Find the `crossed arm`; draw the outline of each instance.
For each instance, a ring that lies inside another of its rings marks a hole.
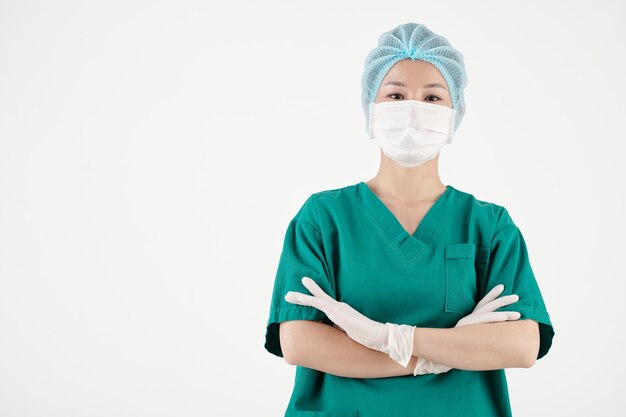
[[[339,376],[358,378],[372,378],[411,375],[418,357],[422,356],[431,360],[454,368],[468,370],[488,370],[515,367],[528,368],[534,365],[539,348],[539,334],[537,321],[528,319],[522,320],[475,324],[450,328],[433,328],[417,327],[414,332],[413,355],[408,366],[404,368],[385,353],[368,348],[356,342],[340,330],[320,322],[301,320],[288,321],[280,323],[280,340],[285,360],[290,364],[306,367]]]

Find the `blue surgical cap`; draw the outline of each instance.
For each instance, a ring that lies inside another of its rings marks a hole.
[[[377,47],[370,51],[365,61],[361,84],[362,88],[362,104],[366,119],[365,127],[367,132],[369,121],[369,103],[375,101],[381,83],[389,70],[397,61],[410,58],[414,61],[418,59],[431,63],[440,71],[447,84],[455,111],[455,123],[454,130],[456,131],[465,112],[465,103],[463,91],[468,82],[462,53],[451,46],[445,37],[435,34],[424,25],[416,23],[406,23],[380,35]]]

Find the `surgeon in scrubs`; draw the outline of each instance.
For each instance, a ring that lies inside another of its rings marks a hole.
[[[373,417],[390,416],[503,417],[512,415],[504,368],[529,368],[549,351],[555,332],[533,270],[523,235],[506,208],[441,182],[438,172],[439,150],[451,142],[466,109],[463,93],[467,80],[462,54],[422,24],[406,23],[380,35],[378,45],[366,57],[362,82],[362,99],[367,135],[380,146],[381,160],[378,174],[368,181],[311,193],[288,224],[275,279],[266,330],[265,350],[296,366],[294,387],[285,417]]]

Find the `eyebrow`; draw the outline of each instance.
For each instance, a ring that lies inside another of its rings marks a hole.
[[[437,88],[441,88],[447,91],[447,88],[443,85],[439,83],[429,83],[424,85],[424,88],[433,88],[431,87]],[[397,81],[390,81],[384,84],[385,85],[394,85],[403,87],[407,87],[404,83]]]

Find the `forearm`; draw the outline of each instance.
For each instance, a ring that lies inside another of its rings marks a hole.
[[[416,364],[417,357],[413,356],[406,369],[393,360],[385,353],[368,348],[354,341],[342,331],[331,326],[319,322],[299,321],[281,323],[281,327],[286,325],[298,327],[289,329],[289,336],[281,339],[281,344],[290,350],[290,364],[302,366],[338,376],[357,378],[378,378],[411,375]]]
[[[535,336],[537,323],[529,320],[489,323],[484,323],[448,328],[432,328],[416,327],[413,337],[413,356],[422,356],[431,360],[454,368],[468,370],[489,370],[516,367],[530,367],[534,361],[532,356],[536,351],[538,340]]]

